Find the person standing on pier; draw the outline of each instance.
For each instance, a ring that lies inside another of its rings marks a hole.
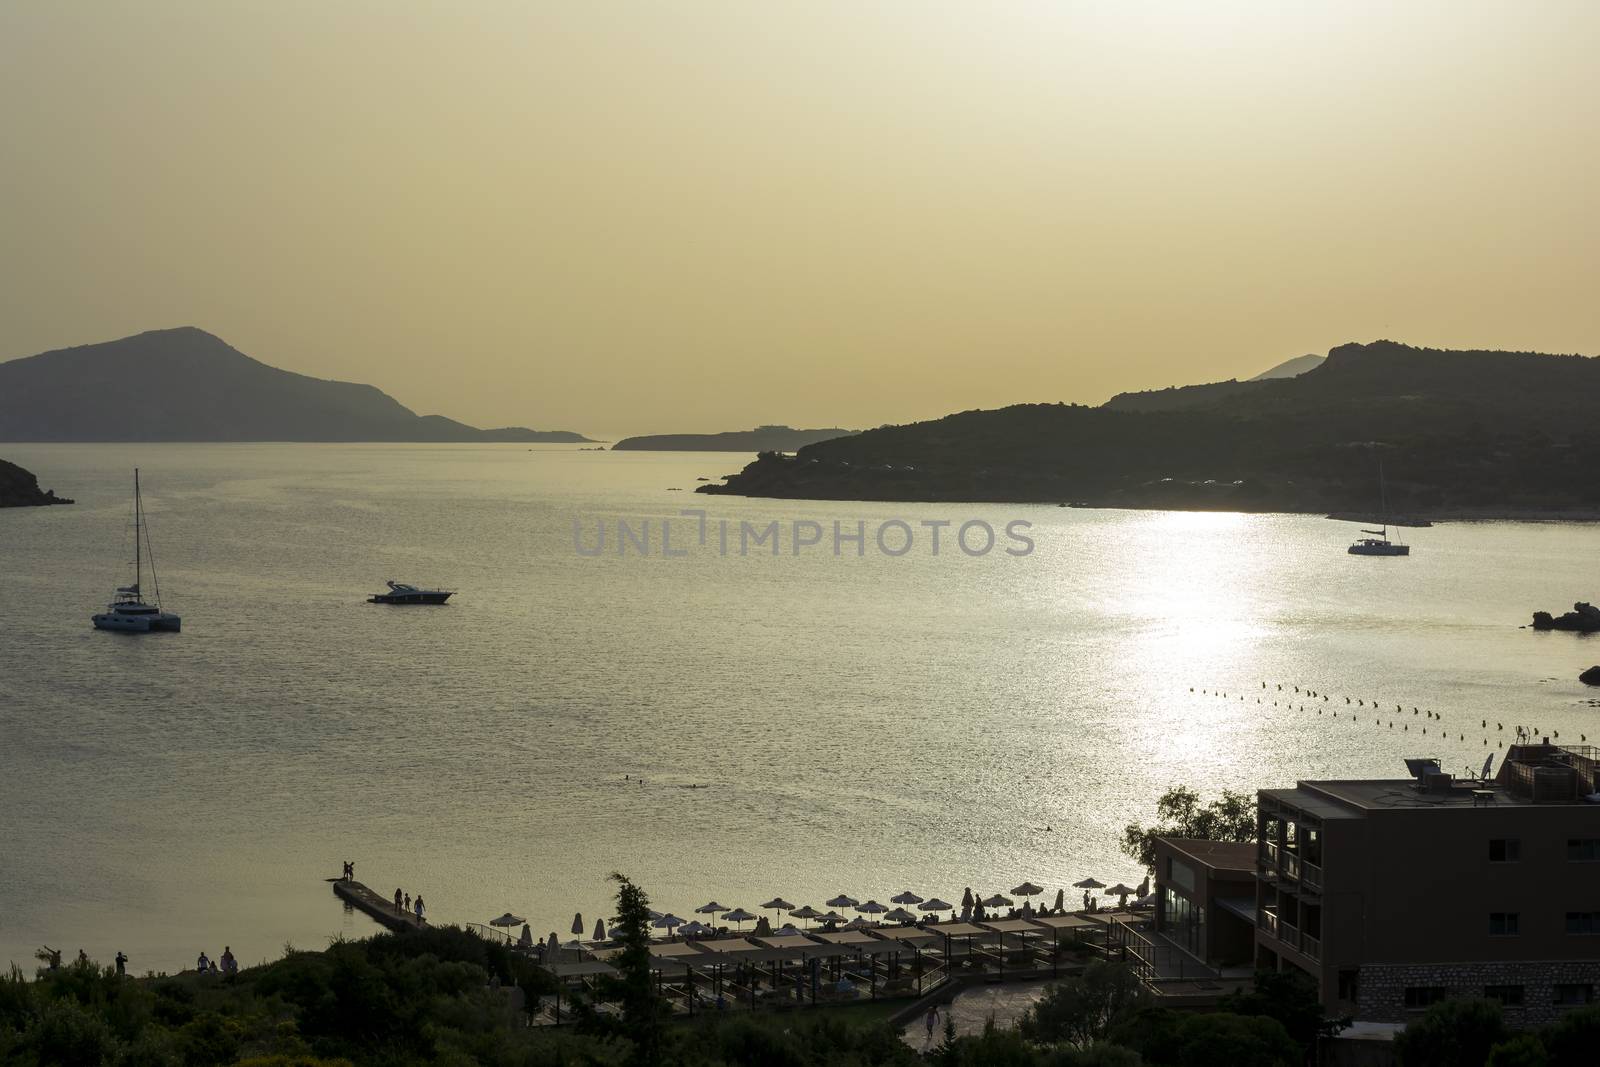
[[[394,905],[397,913],[402,912],[402,892],[400,888],[396,888],[394,895]]]

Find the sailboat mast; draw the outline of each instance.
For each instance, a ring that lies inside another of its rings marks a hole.
[[[1381,458],[1379,462],[1380,484],[1380,505],[1383,533],[1384,538],[1387,539],[1387,527],[1388,515],[1385,474]]]
[[[135,590],[140,591],[142,582],[142,542],[141,538],[142,520],[142,506],[139,482],[139,469],[135,468],[135,515],[136,575]]]

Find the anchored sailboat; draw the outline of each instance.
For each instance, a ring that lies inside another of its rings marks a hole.
[[[134,510],[135,580],[131,585],[118,587],[105,612],[91,616],[93,624],[97,629],[130,632],[148,632],[152,630],[177,631],[181,630],[181,619],[179,615],[162,610],[158,583],[152,554],[149,550],[148,529],[143,517],[138,468],[134,471],[135,491]],[[144,600],[142,590],[145,555],[148,555],[155,602],[153,606]]]
[[[1348,549],[1348,554],[1371,556],[1410,556],[1410,545],[1390,541],[1387,533],[1388,511],[1385,480],[1381,460],[1379,468],[1382,528],[1377,531],[1362,529],[1362,533],[1368,535],[1351,544]]]

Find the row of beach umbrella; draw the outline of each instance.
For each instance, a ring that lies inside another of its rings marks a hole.
[[[813,921],[842,924],[845,929],[863,929],[876,924],[866,916],[902,923],[915,921],[918,917],[910,908],[926,914],[1012,907],[1015,900],[999,893],[980,899],[968,887],[959,906],[935,897],[925,898],[908,889],[890,898],[893,909],[872,899],[862,902],[843,893],[825,902],[830,911],[822,912],[808,905],[798,906],[778,896],[760,905],[761,909],[803,920],[808,925]],[[699,920],[687,920],[670,913],[650,912],[651,926],[672,935],[697,936],[715,932],[715,927]],[[729,908],[714,900],[694,909],[696,914],[717,917],[742,929],[743,924],[759,917],[739,907]],[[1119,883],[1110,887],[1091,877],[1072,884],[1074,889],[1103,890],[1106,896],[1117,896],[1125,906],[1127,896],[1144,896],[1148,890],[1148,877],[1139,889]],[[508,929],[518,926],[523,927],[519,942],[532,945],[532,936],[524,918],[508,912],[490,921],[491,926]],[[1046,892],[1042,887],[1026,881],[1010,891],[1014,897],[1030,898]],[[576,913],[570,930],[574,937],[582,937],[587,930],[581,913]],[[593,942],[606,940],[605,920],[596,919],[591,935]],[[548,937],[549,948],[581,948],[576,940],[561,946],[553,932]],[[1054,907],[1059,910],[1064,906],[1065,890],[1058,890]],[[861,914],[850,920],[834,909],[852,909]],[[774,932],[794,931],[793,923],[785,923]]]

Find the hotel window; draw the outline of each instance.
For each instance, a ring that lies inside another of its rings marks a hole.
[[[1594,985],[1586,983],[1555,984],[1553,997],[1554,1003],[1559,1006],[1575,1006],[1591,1004],[1594,1000]]]
[[[1567,858],[1569,862],[1595,862],[1600,861],[1600,839],[1568,839],[1567,844]]]
[[[1506,1007],[1521,1007],[1524,1003],[1524,987],[1520,985],[1492,985],[1485,986],[1483,991],[1485,999],[1494,1000]]]
[[[1600,912],[1567,912],[1566,917],[1566,933],[1571,934],[1600,934]]]
[[[1339,970],[1337,976],[1338,987],[1337,995],[1339,1000],[1355,1004],[1359,999],[1359,970],[1355,969]]]
[[[1489,861],[1509,863],[1520,861],[1520,839],[1490,839],[1489,844]]]
[[[1494,936],[1516,936],[1519,932],[1519,913],[1489,913],[1489,935]],[[1569,933],[1571,916],[1576,913],[1569,913]]]
[[[1447,990],[1443,987],[1407,987],[1404,991],[1404,1007],[1408,1010],[1423,1010],[1445,999]]]

